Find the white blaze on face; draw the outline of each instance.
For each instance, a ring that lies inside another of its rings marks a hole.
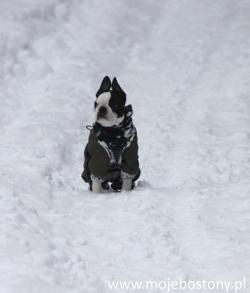
[[[96,102],[101,105],[108,105],[109,101],[111,97],[111,93],[109,92],[105,92],[101,94],[98,96],[98,97]]]
[[[104,92],[98,96],[97,101],[96,99],[97,106],[95,109],[95,121],[96,121],[102,125],[108,127],[120,124],[123,120],[123,116],[118,118],[116,113],[114,113],[109,105],[109,102],[111,97],[111,93],[109,92]],[[103,118],[97,119],[97,117],[100,107],[104,107],[107,109],[107,113],[105,117],[106,118]]]

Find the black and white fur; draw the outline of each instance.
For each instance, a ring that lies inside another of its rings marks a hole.
[[[113,79],[112,84],[108,76],[106,76],[103,80],[99,90],[96,95],[95,108],[95,121],[105,127],[110,127],[119,125],[123,121],[124,117],[124,113],[126,101],[126,95],[118,83],[116,78]]]

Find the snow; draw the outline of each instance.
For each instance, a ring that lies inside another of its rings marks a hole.
[[[250,97],[250,9],[250,0],[185,0],[181,1],[147,0],[142,1],[88,0],[43,0],[1,0],[0,5],[0,130],[1,134],[0,145],[0,293],[71,293],[110,292],[105,281],[118,279],[161,280],[171,279],[200,280],[204,279],[227,280],[247,279],[247,289],[249,293],[250,263]],[[88,134],[84,126],[92,123],[95,94],[105,74],[117,77],[134,109],[134,121],[138,131],[142,174],[137,189],[130,193],[92,194],[81,180],[83,153]]]

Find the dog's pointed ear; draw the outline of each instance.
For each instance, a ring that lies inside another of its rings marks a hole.
[[[124,91],[122,89],[118,83],[117,79],[116,78],[115,76],[112,82],[112,89],[115,90],[116,90],[124,94],[125,95],[126,95]]]
[[[98,97],[101,93],[109,91],[111,87],[111,81],[109,77],[107,76],[105,76],[104,79],[103,79],[100,87],[96,94],[96,97]]]

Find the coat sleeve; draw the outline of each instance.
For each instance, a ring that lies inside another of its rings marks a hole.
[[[122,157],[122,171],[131,175],[136,175],[140,173],[139,163],[138,152],[138,142],[137,135],[135,135],[130,145],[125,151]]]
[[[89,137],[88,143],[85,149],[84,155],[85,159],[84,166],[84,170],[86,170],[85,174],[86,173],[89,180],[91,180],[90,176],[93,175],[102,178],[106,176],[108,172],[109,160],[109,158],[105,150],[99,143],[93,130],[91,130]]]
[[[85,148],[84,153],[84,160],[83,169],[84,169],[82,174],[81,176],[83,180],[87,183],[91,183],[90,173],[89,166],[89,162],[91,158],[91,155],[89,151],[89,140]]]

